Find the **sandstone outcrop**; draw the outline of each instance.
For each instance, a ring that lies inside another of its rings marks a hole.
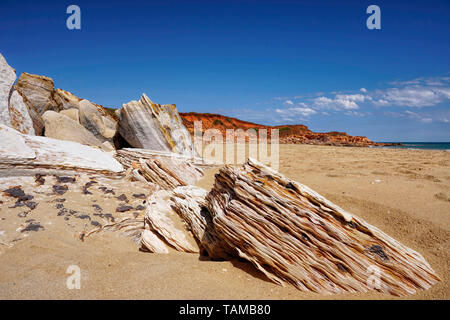
[[[34,131],[33,121],[30,116],[29,110],[24,101],[21,95],[14,89],[10,98],[9,105],[9,110],[10,116],[11,126],[17,130],[22,133],[27,134],[35,135],[35,129]]]
[[[290,144],[304,144],[323,145],[346,146],[368,147],[369,146],[378,146],[401,145],[398,143],[377,143],[372,141],[366,137],[362,136],[351,136],[344,132],[334,132],[336,131],[322,133],[314,132],[304,125],[291,125],[269,126],[243,121],[238,119],[217,114],[201,113],[189,112],[191,113],[181,113],[180,115],[183,120],[184,124],[191,135],[194,135],[194,122],[201,121],[202,127],[202,133],[209,129],[218,129],[222,134],[224,142],[226,130],[230,129],[235,130],[242,129],[242,133],[235,131],[236,136],[248,139],[248,135],[246,131],[249,129],[253,129],[257,131],[263,129],[267,129],[267,136],[270,140],[271,129],[279,129],[279,143]]]
[[[191,137],[184,126],[178,113],[175,105],[162,105],[154,103],[144,94],[139,101],[132,101],[122,106],[119,113],[118,132],[132,147],[162,151],[168,151],[188,155],[192,155],[193,149]]]
[[[55,101],[59,106],[60,110],[78,109],[79,105],[79,103],[82,99],[74,95],[70,92],[60,89],[56,89],[55,92],[54,97]]]
[[[14,68],[10,67],[2,55],[0,53],[0,124],[5,124],[3,125],[11,126],[11,120],[9,112],[9,101],[12,90],[13,85],[16,78],[16,74]]]
[[[188,231],[184,225],[180,216],[171,208],[169,200],[170,198],[170,192],[165,190],[161,190],[156,192],[147,199],[145,222],[145,229],[151,231],[156,234],[172,247],[178,251],[191,253],[200,252],[194,238]],[[150,238],[148,237],[141,243],[149,250],[153,249],[146,244]]]
[[[16,88],[27,100],[41,115],[48,110],[58,111],[58,105],[54,99],[54,85],[52,79],[44,76],[35,75],[24,72],[20,76],[17,81]]]
[[[86,100],[81,100],[79,103],[79,120],[81,124],[88,130],[98,139],[102,141],[109,141],[111,142],[116,132],[115,126],[115,122],[103,115],[101,113],[93,104]]]
[[[44,113],[43,117],[45,124],[45,136],[51,138],[76,142],[86,145],[99,147],[100,149],[102,146],[102,142],[98,139],[89,131],[84,127],[72,119],[60,113],[55,112],[49,110]]]
[[[137,180],[150,182],[155,184],[164,189],[169,190],[179,186],[192,185],[203,176],[203,170],[194,164],[190,157],[167,152],[161,152],[143,149],[137,149],[125,148],[117,151],[116,158],[126,168],[132,169],[132,176]]]
[[[123,166],[108,154],[98,149],[83,145],[75,142],[65,141],[49,138],[22,134],[15,130],[4,125],[0,125],[0,169],[17,170],[38,170],[43,171],[60,170],[81,171],[113,175],[122,174],[124,170]]]
[[[18,91],[14,89],[14,83],[16,79],[16,73],[14,69],[9,66],[3,56],[0,53],[0,124],[6,125],[15,129],[22,133],[35,135],[37,131],[38,133],[42,132],[42,128],[39,122],[39,117],[35,114],[35,110],[30,108],[28,104]]]
[[[61,110],[59,113],[70,118],[75,121],[75,122],[80,123],[79,116],[79,110],[77,109],[72,108],[70,109]]]
[[[279,284],[290,283],[302,291],[310,291],[329,294],[351,292],[366,292],[373,289],[392,295],[403,296],[414,293],[420,289],[428,289],[440,279],[420,254],[398,242],[375,227],[340,208],[304,185],[289,179],[255,161],[250,160],[241,168],[223,167],[217,175],[214,186],[205,199],[217,233],[230,247],[235,248],[241,257],[251,262],[270,279]],[[374,273],[377,278],[375,286],[371,278]]]

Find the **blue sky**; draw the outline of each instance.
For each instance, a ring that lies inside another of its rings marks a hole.
[[[316,131],[345,131],[353,135],[364,135],[376,141],[450,141],[450,1],[444,1],[201,1],[29,1],[1,0],[0,5],[0,51],[19,74],[24,71],[52,77],[56,87],[70,91],[78,96],[109,107],[118,107],[131,100],[137,100],[144,91],[154,101],[160,103],[175,103],[181,113],[190,111],[218,113],[264,124],[304,124]],[[81,7],[81,30],[67,30],[66,25],[66,7],[75,3]],[[381,9],[381,30],[368,30],[366,26],[366,7],[376,3]]]

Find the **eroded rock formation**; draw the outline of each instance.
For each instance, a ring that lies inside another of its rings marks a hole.
[[[39,124],[35,128],[31,114],[34,110],[31,110],[17,90],[15,90],[13,86],[16,79],[16,73],[14,69],[8,65],[4,58],[0,53],[0,124],[4,124],[17,130],[22,133],[34,135],[36,130],[39,131]]]
[[[5,124],[3,125],[11,126],[11,121],[9,111],[9,102],[10,96],[12,92],[12,87],[16,78],[15,70],[9,66],[3,56],[0,53],[0,124]]]
[[[289,282],[301,290],[322,293],[365,292],[374,288],[370,281],[372,274],[378,270],[380,277],[378,290],[383,293],[401,296],[415,293],[419,289],[428,289],[438,281],[438,277],[420,254],[409,248],[357,217],[345,211],[307,187],[289,179],[257,162],[249,160],[242,168],[223,167],[216,176],[215,184],[206,198],[206,204],[213,218],[214,226],[217,233],[230,247],[235,248],[241,257],[250,261],[271,280],[281,284]]]
[[[132,147],[152,150],[173,152],[187,155],[191,155],[193,149],[191,137],[184,126],[178,113],[175,105],[162,105],[154,103],[144,94],[139,101],[132,101],[123,105],[119,112],[118,132]]]
[[[235,136],[248,138],[247,129],[253,129],[257,131],[265,128],[270,139],[271,129],[279,129],[279,143],[290,144],[304,144],[323,145],[346,146],[355,146],[360,147],[394,145],[399,145],[399,143],[377,143],[372,141],[366,137],[362,136],[351,136],[344,132],[313,132],[307,126],[301,125],[288,125],[270,126],[258,124],[216,114],[189,112],[191,113],[181,113],[180,115],[188,131],[193,135],[194,133],[194,123],[201,120],[202,126],[202,133],[209,129],[218,129],[222,134],[224,142],[226,130],[230,129],[235,130]],[[236,131],[241,128],[243,132]]]
[[[100,149],[102,146],[102,142],[94,136],[91,132],[81,125],[72,119],[60,113],[55,112],[49,110],[44,113],[43,117],[45,124],[45,136],[51,138],[76,142],[86,145],[99,147]]]
[[[193,163],[192,159],[185,156],[167,152],[161,152],[143,149],[132,149],[126,148],[117,151],[116,157],[121,164],[126,168],[132,170],[132,175],[138,180],[151,182],[159,186],[164,189],[170,190],[178,186],[190,185],[194,183],[203,176],[203,171]]]
[[[13,171],[17,169],[24,170],[32,170],[36,169],[47,170],[66,170],[102,173],[110,175],[115,175],[123,173],[124,169],[122,165],[118,162],[110,155],[98,149],[83,145],[75,142],[59,140],[45,137],[41,137],[23,134],[5,125],[0,125],[0,169],[8,169]]]
[[[58,105],[54,99],[54,85],[52,79],[44,76],[35,75],[24,72],[20,76],[17,82],[16,86],[16,90],[18,90],[41,115],[48,110],[58,111]]]

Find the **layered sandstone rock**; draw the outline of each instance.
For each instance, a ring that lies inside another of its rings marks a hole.
[[[79,105],[79,103],[82,99],[74,95],[70,92],[60,89],[56,89],[55,92],[54,97],[55,101],[59,106],[59,108],[63,110],[74,109],[78,109]]]
[[[58,105],[54,98],[54,85],[52,79],[44,76],[35,75],[24,72],[20,76],[17,82],[16,88],[38,112],[42,115],[45,111],[49,110],[58,111]]]
[[[10,97],[9,106],[9,112],[10,116],[11,126],[17,130],[22,133],[27,134],[35,135],[35,129],[34,131],[33,121],[30,115],[29,110],[22,97],[15,89]]]
[[[122,163],[124,167],[132,169],[132,174],[135,179],[143,181],[147,181],[155,184],[164,189],[169,190],[179,186],[192,185],[203,176],[203,170],[194,164],[192,159],[186,156],[176,154],[167,152],[161,152],[143,149],[136,149],[126,148],[117,151],[116,158]]]
[[[101,150],[70,141],[63,141],[55,139],[22,134],[15,130],[4,125],[0,125],[0,169],[15,170],[38,170],[42,171],[51,170],[59,170],[82,171],[108,174],[113,175],[121,174],[124,170],[121,164],[116,161],[113,157]]]
[[[420,289],[427,289],[440,280],[422,256],[361,219],[345,211],[307,187],[287,178],[267,167],[250,160],[241,168],[223,167],[216,176],[215,184],[206,198],[206,204],[211,214],[216,232],[230,247],[235,248],[241,257],[250,261],[272,281],[282,284],[287,282],[292,284],[301,290],[328,294],[374,290],[398,296],[413,294]]]
[[[162,151],[168,151],[188,155],[192,155],[193,149],[191,137],[184,126],[178,113],[175,105],[162,105],[154,103],[144,94],[139,101],[132,101],[122,106],[119,113],[118,132],[132,147]]]
[[[12,90],[13,85],[16,78],[16,74],[14,69],[8,65],[4,57],[0,53],[0,124],[5,124],[3,125],[11,126],[11,120],[9,112],[9,101]]]
[[[79,116],[79,110],[77,109],[72,108],[70,109],[61,110],[59,113],[70,118],[75,121],[75,122],[80,123]]]
[[[103,115],[93,104],[86,100],[79,101],[79,120],[82,125],[88,130],[98,139],[102,141],[109,141],[111,142],[116,132],[115,127],[115,123],[109,118]]]
[[[40,133],[42,129],[41,125],[39,122],[39,116],[36,115],[35,109],[31,109],[27,102],[13,86],[16,79],[16,74],[14,69],[9,66],[3,56],[0,53],[0,123],[6,125],[15,129],[22,133],[30,134],[34,135],[36,132]],[[36,125],[34,122],[34,117],[36,117]]]
[[[188,131],[193,135],[194,133],[194,124],[196,121],[201,122],[201,128],[202,134],[209,129],[218,129],[222,134],[224,142],[226,130],[234,130],[235,136],[239,138],[249,139],[247,130],[253,129],[257,132],[262,129],[266,129],[268,138],[270,139],[272,129],[279,129],[279,143],[292,144],[334,145],[337,146],[356,146],[360,147],[394,145],[400,145],[396,144],[376,143],[363,136],[351,136],[344,132],[314,132],[304,125],[291,125],[269,126],[243,121],[238,119],[217,114],[201,113],[181,113],[180,115]]]
[[[60,113],[55,112],[49,110],[44,113],[43,117],[45,124],[45,136],[51,138],[76,142],[86,145],[95,146],[101,148],[103,143],[98,139],[89,131],[84,127],[77,122],[70,118]]]

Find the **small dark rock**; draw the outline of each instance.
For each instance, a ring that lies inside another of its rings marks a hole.
[[[21,207],[25,206],[24,202],[22,202],[18,200],[14,205],[14,206],[8,208],[14,208]]]
[[[128,205],[122,205],[124,206],[120,206],[116,208],[116,212],[125,212],[133,209],[133,207]]]
[[[92,185],[98,183],[95,181],[90,181],[88,182],[83,186],[82,191],[83,189],[83,194],[91,194],[93,193],[89,191],[88,188],[92,186]]]
[[[137,210],[143,210],[146,208],[144,206],[140,205],[139,205],[134,209]]]
[[[61,176],[55,176],[57,182],[60,183],[74,183],[76,181],[75,177],[68,177],[64,176],[60,177]]]
[[[32,195],[28,195],[24,193],[20,186],[16,186],[14,187],[13,187],[3,191],[5,195],[16,198],[20,201],[25,201],[30,200],[34,198]]]
[[[42,185],[46,182],[45,181],[44,175],[38,174],[36,174],[35,177],[35,181],[38,185]]]
[[[29,209],[34,210],[38,204],[38,203],[32,201],[29,201],[25,202],[25,204]]]
[[[91,217],[89,215],[85,214],[80,214],[82,215],[78,215],[75,217],[81,219],[85,220],[83,219],[87,219],[91,220]]]
[[[146,195],[142,193],[138,194],[133,194],[134,199],[135,198],[142,199],[146,199]]]
[[[129,202],[129,201],[126,195],[125,194],[122,194],[116,198],[120,201],[123,201],[127,203]]]
[[[22,234],[24,232],[30,231],[34,231],[36,232],[40,230],[38,229],[44,229],[42,230],[46,229],[38,223],[31,221],[22,231],[21,229]]]
[[[95,221],[91,221],[91,225],[98,227],[101,227],[102,226],[99,222]]]
[[[61,203],[66,201],[66,199],[64,198],[58,198],[53,201],[56,202]]]
[[[62,195],[68,191],[68,186],[66,185],[53,185],[53,190],[54,194]]]
[[[60,209],[64,207],[65,206],[61,203],[58,203],[56,206],[57,209]]]

